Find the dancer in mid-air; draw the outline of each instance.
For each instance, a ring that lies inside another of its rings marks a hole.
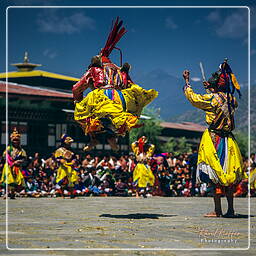
[[[27,159],[27,155],[25,151],[21,146],[21,133],[20,135],[16,128],[14,128],[14,129],[10,136],[11,143],[10,144],[4,152],[3,155],[3,159],[6,160],[3,170],[1,179],[1,183],[6,184],[7,182],[8,186],[8,190],[10,191],[6,191],[6,195],[10,194],[10,199],[15,199],[15,191],[18,185],[19,186],[25,186],[24,178],[22,174],[22,168],[26,165]]]
[[[155,180],[155,178],[152,172],[149,164],[152,157],[154,153],[155,147],[155,145],[148,143],[147,140],[146,136],[142,136],[142,137],[138,139],[138,141],[133,142],[131,146],[132,150],[134,153],[136,157],[137,164],[133,172],[133,182],[137,187],[136,193],[136,197],[139,197],[140,194],[146,197],[146,189],[148,185],[153,187]]]
[[[189,82],[189,78],[190,74],[188,70],[183,71],[183,76],[185,80],[184,92],[186,97],[194,107],[204,110],[206,114],[206,121],[209,126],[205,131],[202,137],[198,153],[197,172],[197,182],[202,182],[210,184],[214,189],[213,195],[215,208],[213,212],[206,214],[205,217],[234,217],[235,215],[233,204],[233,196],[235,185],[245,177],[243,170],[243,166],[241,154],[236,141],[232,132],[235,128],[234,119],[234,113],[238,106],[237,100],[233,95],[236,89],[240,96],[240,87],[226,59],[219,67],[218,71],[212,74],[212,76],[208,81],[204,81],[204,87],[211,92],[203,95],[194,92]],[[228,208],[227,213],[223,215],[221,205],[221,198],[222,194],[226,196],[228,204]]]
[[[72,89],[75,102],[75,109],[74,118],[81,126],[85,133],[90,136],[91,140],[89,144],[83,150],[87,151],[91,150],[98,142],[98,135],[104,132],[108,142],[113,150],[119,150],[116,141],[117,136],[123,136],[132,129],[136,127],[143,108],[157,97],[158,93],[154,90],[146,90],[133,82],[130,77],[129,72],[131,66],[127,63],[122,64],[122,58],[120,67],[112,62],[109,57],[113,49],[119,49],[115,47],[117,43],[126,32],[125,28],[122,26],[122,22],[117,18],[105,44],[104,48],[100,51],[99,55],[95,56],[91,59],[91,63],[80,81],[75,84]],[[92,90],[84,97],[84,92],[88,87]]]
[[[64,196],[63,189],[64,186],[67,186],[70,194],[70,198],[74,198],[75,197],[74,192],[74,185],[79,182],[78,181],[78,177],[77,173],[74,169],[74,165],[75,165],[77,160],[75,155],[73,151],[71,149],[71,144],[74,140],[72,138],[65,134],[64,133],[61,137],[61,146],[55,151],[54,156],[58,164],[57,174],[56,179],[57,188],[59,189],[61,195]]]

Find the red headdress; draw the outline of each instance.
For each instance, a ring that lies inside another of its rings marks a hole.
[[[146,144],[147,140],[146,136],[142,136],[142,137],[138,139],[138,141],[139,153],[144,153],[144,145]]]
[[[74,85],[72,90],[73,92],[73,96],[76,101],[81,101],[83,98],[83,92],[85,89],[85,85],[88,85],[92,80],[94,88],[99,88],[106,85],[111,85],[117,88],[126,88],[128,84],[132,82],[132,80],[129,75],[130,64],[126,63],[122,66],[122,53],[119,48],[115,47],[118,42],[127,31],[123,26],[123,22],[118,16],[113,24],[112,22],[112,27],[106,42],[99,55],[93,57],[87,71],[81,79],[81,80]],[[120,52],[120,60],[121,64],[119,67],[110,61],[109,56],[114,49],[118,49]]]
[[[109,63],[111,62],[109,58],[108,58],[114,48],[119,50],[120,51],[121,65],[122,67],[122,54],[120,49],[114,46],[116,46],[116,45],[122,37],[127,31],[123,26],[122,28],[123,22],[121,19],[120,21],[118,16],[115,21],[114,26],[112,22],[112,27],[105,45],[103,49],[101,50],[100,54],[102,58],[102,63]]]

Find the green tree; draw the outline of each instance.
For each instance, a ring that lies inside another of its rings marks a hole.
[[[188,143],[187,139],[184,137],[180,137],[182,138],[171,138],[165,143],[161,145],[161,151],[164,152],[171,152],[175,154],[176,155],[183,153],[187,153],[190,152],[192,144]]]
[[[191,145],[187,140],[185,137],[177,138],[170,138],[168,142],[164,143],[163,143],[159,141],[159,137],[161,134],[163,128],[160,125],[160,124],[162,120],[159,118],[158,109],[150,108],[146,108],[143,113],[143,115],[151,119],[143,119],[139,121],[139,124],[143,124],[143,126],[139,128],[132,129],[129,135],[130,140],[130,144],[135,141],[143,135],[147,137],[149,142],[150,143],[154,144],[156,147],[156,153],[167,152],[172,152],[176,154],[186,153],[190,151],[191,147]]]
[[[237,142],[242,155],[244,156],[248,156],[248,135],[246,133],[239,131],[235,132],[234,134]]]
[[[129,135],[130,143],[130,144],[135,141],[143,135],[147,137],[149,142],[150,143],[154,144],[156,147],[156,152],[160,152],[160,148],[158,136],[160,136],[163,128],[160,125],[161,120],[159,119],[158,114],[156,109],[152,108],[147,108],[143,111],[143,115],[144,115],[151,119],[141,119],[138,124],[144,124],[141,127],[132,129]]]

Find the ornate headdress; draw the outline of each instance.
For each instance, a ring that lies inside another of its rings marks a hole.
[[[67,134],[63,134],[61,137],[61,144],[71,143],[70,142],[72,143],[74,140],[69,136]]]
[[[18,132],[16,127],[14,127],[13,131],[10,136],[11,141],[20,140],[21,136],[22,135]]]
[[[106,42],[104,48],[101,50],[100,54],[102,62],[103,63],[111,63],[111,61],[109,58],[109,56],[113,50],[114,49],[116,49],[120,51],[120,57],[121,67],[122,65],[122,53],[120,49],[121,48],[117,48],[116,45],[123,36],[127,31],[123,26],[122,28],[123,22],[121,19],[120,21],[118,16],[114,24],[112,22],[112,27]]]
[[[142,136],[142,137],[138,139],[138,142],[139,152],[142,153],[144,152],[144,146],[147,142],[147,137],[146,136]]]
[[[238,83],[236,78],[232,71],[232,70],[228,63],[227,64],[228,59],[226,58],[222,64],[220,64],[219,69],[217,72],[213,73],[211,78],[208,80],[209,86],[207,87],[206,85],[206,88],[217,88],[219,92],[220,91],[227,93],[228,112],[229,112],[230,119],[232,123],[232,126],[234,126],[234,121],[232,115],[232,107],[234,110],[234,97],[231,96],[233,95],[236,89],[237,93],[238,91],[239,97],[241,97],[240,86]]]
[[[240,89],[240,86],[230,66],[227,62],[228,61],[226,58],[222,64],[220,64],[219,69],[217,72],[213,73],[209,80],[208,79],[209,86],[208,84],[207,88],[218,88],[219,91],[221,91],[229,93],[234,94],[235,90],[238,92],[240,98],[241,94]]]
[[[133,82],[130,77],[129,72],[131,65],[127,63],[122,64],[122,53],[120,49],[115,46],[127,31],[123,26],[123,22],[118,16],[113,24],[112,22],[112,27],[104,47],[103,47],[98,55],[92,57],[91,62],[86,72],[79,82],[74,85],[72,90],[75,101],[81,101],[83,98],[84,84],[93,85],[94,88],[99,88],[106,85],[110,85],[115,88],[120,89],[127,88],[128,84]],[[120,50],[120,59],[121,65],[119,66],[113,63],[109,58],[109,56],[114,49]]]
[[[109,56],[113,50],[114,49],[118,50],[120,53],[120,66],[122,66],[122,53],[121,49],[116,47],[116,45],[127,31],[123,26],[122,28],[123,22],[123,21],[118,19],[120,18],[118,16],[115,21],[116,22],[112,22],[112,26],[106,42],[104,47],[100,51],[99,55],[93,56],[91,60],[91,65],[90,63],[89,68],[92,67],[101,67],[105,64],[110,64],[114,66],[116,65],[110,60]]]

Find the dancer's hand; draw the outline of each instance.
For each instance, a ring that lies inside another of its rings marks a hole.
[[[13,165],[18,166],[22,163],[22,160],[17,160],[13,162]]]
[[[67,161],[64,159],[60,159],[59,161],[61,164],[65,164]]]
[[[211,84],[209,82],[205,81],[204,80],[203,84],[205,88],[209,88],[207,87]]]
[[[190,74],[189,70],[184,70],[183,73],[183,77],[187,84],[189,82],[189,78]]]

